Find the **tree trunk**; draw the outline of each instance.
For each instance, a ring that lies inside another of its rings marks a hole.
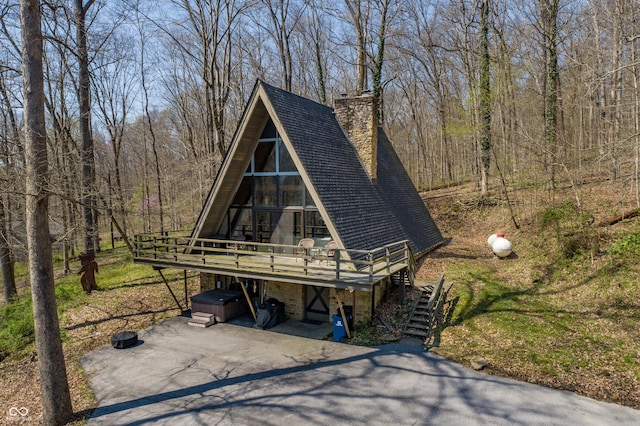
[[[84,251],[91,256],[98,248],[96,207],[96,197],[94,148],[90,124],[91,109],[90,102],[90,82],[87,40],[87,33],[85,23],[86,14],[88,9],[94,1],[90,0],[83,6],[83,0],[75,0],[74,5],[78,62],[79,69],[78,100],[80,115],[79,123],[81,142],[82,182],[81,186],[82,194],[82,211],[84,230]]]
[[[5,305],[8,304],[17,294],[14,269],[14,262],[11,255],[11,252],[6,224],[6,219],[4,205],[4,201],[1,194],[0,197],[0,260],[3,283]]]
[[[384,118],[383,86],[382,83],[382,70],[384,62],[385,47],[388,25],[388,17],[390,4],[390,0],[383,0],[380,5],[380,20],[377,50],[374,62],[372,75],[373,95],[376,100],[378,108],[378,121],[382,126]]]
[[[559,6],[557,0],[543,0],[541,13],[544,24],[544,35],[546,56],[545,95],[545,138],[547,178],[547,185],[549,189],[555,189],[556,184],[555,169],[557,146],[558,118],[557,104],[558,98],[558,83],[559,79],[558,68],[557,44],[558,33],[557,22]]]
[[[481,7],[481,53],[480,76],[480,110],[481,132],[480,138],[481,154],[481,195],[486,196],[489,190],[488,179],[490,164],[491,140],[491,103],[490,80],[490,63],[488,34],[489,28],[489,7],[488,0],[483,0]]]
[[[357,44],[357,57],[356,61],[357,77],[357,81],[356,94],[359,95],[366,89],[367,81],[367,72],[366,53],[367,37],[366,32],[368,16],[367,13],[362,11],[362,0],[344,0],[350,15],[351,22],[354,28]]]
[[[621,110],[623,77],[620,64],[623,60],[623,44],[624,40],[623,29],[623,16],[626,12],[621,1],[616,1],[614,5],[614,15],[611,66],[612,70],[611,75],[610,100],[612,111],[611,123],[609,127],[609,136],[608,140],[609,154],[611,159],[610,172],[610,178],[612,182],[616,181],[620,173],[620,161],[617,147],[619,143],[621,127]]]
[[[42,394],[43,425],[60,425],[68,422],[73,414],[58,321],[55,294],[51,243],[48,219],[48,192],[46,188],[48,180],[48,159],[47,155],[42,56],[43,46],[41,31],[40,2],[36,0],[21,0],[20,8],[22,39],[22,62],[24,89],[24,110],[26,181],[26,228],[30,277],[32,293],[35,336]]]

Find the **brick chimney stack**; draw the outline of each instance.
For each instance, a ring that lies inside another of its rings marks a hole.
[[[375,98],[369,94],[359,96],[350,98],[345,97],[334,99],[334,112],[339,123],[347,136],[356,149],[363,165],[373,183],[377,182],[377,153],[378,131],[378,121],[377,104]]]

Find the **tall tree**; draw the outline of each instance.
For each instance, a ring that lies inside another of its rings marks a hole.
[[[313,7],[310,13],[310,20],[307,33],[313,52],[314,63],[316,71],[318,97],[321,103],[327,104],[326,71],[326,61],[323,56],[327,53],[324,52],[324,46],[325,40],[323,28],[323,17],[317,7]]]
[[[11,253],[9,241],[9,236],[7,231],[5,210],[4,205],[3,194],[0,194],[0,264],[2,275],[4,295],[4,301],[8,304],[17,294],[14,269],[14,264]]]
[[[227,147],[225,135],[225,113],[231,92],[230,83],[232,76],[232,63],[234,51],[237,47],[233,42],[234,27],[249,2],[242,0],[173,0],[175,8],[185,14],[179,18],[187,21],[179,24],[186,32],[182,40],[168,28],[169,36],[182,53],[184,60],[193,61],[200,67],[200,76],[203,87],[204,99],[201,105],[204,113],[206,131],[204,140],[209,158],[213,158],[217,152],[220,156],[225,154]]]
[[[282,69],[282,74],[283,88],[288,91],[292,91],[293,73],[292,68],[291,37],[292,33],[302,15],[305,5],[296,6],[291,4],[291,0],[261,0],[267,10],[272,28],[266,30],[274,40],[277,47]],[[258,21],[256,21],[257,26],[264,26]]]
[[[113,162],[109,169],[109,176],[113,176],[113,186],[109,184],[109,192],[113,191],[115,195],[115,208],[116,216],[125,234],[127,234],[127,226],[128,222],[126,206],[126,198],[124,184],[124,170],[123,164],[126,160],[123,150],[125,135],[128,125],[127,120],[131,111],[137,80],[134,57],[135,51],[130,35],[118,36],[114,34],[104,46],[103,51],[97,53],[95,59],[96,69],[93,74],[94,104],[99,112],[97,119],[102,125],[107,134]]]
[[[378,108],[378,118],[380,123],[383,123],[384,118],[383,77],[383,68],[385,56],[385,51],[391,23],[396,12],[394,7],[398,2],[395,0],[377,0],[376,4],[379,20],[379,25],[377,29],[377,44],[373,62],[372,79],[373,95],[377,102]]]
[[[5,303],[9,302],[17,293],[14,268],[15,260],[10,240],[13,233],[12,224],[16,216],[21,218],[23,203],[18,203],[16,197],[12,195],[21,184],[23,176],[18,170],[16,164],[23,164],[24,159],[22,150],[20,125],[16,113],[16,107],[19,103],[20,96],[13,91],[19,92],[17,80],[20,80],[20,58],[21,50],[17,38],[17,34],[12,31],[15,22],[19,20],[19,9],[16,4],[6,4],[0,11],[0,28],[1,49],[5,53],[0,61],[0,257]]]
[[[6,213],[5,200],[10,201],[9,194],[5,194],[3,190],[0,194],[0,266],[1,268],[5,303],[9,303],[17,293],[15,278],[14,261],[11,249],[9,229],[10,229],[10,222],[9,217]],[[0,171],[0,177],[2,180],[2,185],[5,189],[10,185],[9,180],[9,175],[13,173],[9,170],[12,166],[11,164],[9,144],[17,140],[19,132],[11,104],[6,90],[4,74],[0,72],[0,93],[2,93],[2,110],[7,112],[3,116],[2,139],[0,143],[0,164],[2,164]]]
[[[541,11],[540,11],[542,19],[545,60],[545,80],[544,87],[545,109],[544,113],[545,121],[545,163],[547,174],[547,186],[551,189],[555,189],[556,185],[556,178],[555,173],[557,158],[556,159],[558,139],[558,93],[559,83],[558,60],[558,24],[559,0],[540,0]]]
[[[74,0],[74,16],[76,28],[76,45],[78,61],[78,81],[77,94],[80,113],[79,125],[80,129],[81,143],[82,181],[81,187],[82,193],[82,200],[84,251],[92,256],[98,248],[99,243],[98,238],[96,200],[96,181],[93,137],[91,131],[91,124],[90,81],[86,18],[89,9],[95,0]]]
[[[67,423],[73,414],[60,333],[56,305],[51,244],[48,217],[48,163],[45,116],[44,111],[44,91],[42,58],[43,46],[41,27],[40,2],[36,0],[21,0],[20,7],[22,42],[22,61],[24,100],[25,158],[27,175],[26,192],[26,226],[30,279],[31,283],[35,332],[42,395],[43,425],[59,425]]]
[[[615,181],[618,177],[621,169],[618,146],[620,143],[622,127],[621,119],[622,111],[623,73],[622,69],[623,65],[624,45],[626,41],[624,37],[624,17],[630,13],[627,9],[628,0],[616,0],[612,5],[612,24],[611,69],[610,103],[612,108],[611,121],[609,128],[608,147],[609,145],[609,156],[611,157],[610,176],[611,181]]]
[[[164,205],[163,200],[162,177],[158,152],[158,143],[149,106],[149,90],[146,79],[147,71],[145,68],[145,49],[147,40],[141,25],[138,25],[141,51],[140,52],[141,85],[144,98],[144,110],[146,115],[149,134],[151,138],[151,144],[155,167],[156,187],[159,216],[159,232],[164,235]],[[146,146],[146,130],[144,136]]]
[[[367,88],[368,78],[367,56],[366,54],[367,50],[368,36],[367,32],[370,15],[370,0],[344,0],[346,6],[348,11],[347,19],[351,24],[355,32],[356,40],[356,59],[357,79],[356,94],[360,94]]]
[[[488,179],[490,164],[491,140],[491,103],[490,70],[489,39],[489,0],[483,0],[479,6],[481,18],[480,51],[481,56],[480,61],[480,117],[481,129],[480,136],[481,158],[481,195],[486,196],[489,190]]]

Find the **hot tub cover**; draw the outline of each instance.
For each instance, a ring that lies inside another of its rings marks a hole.
[[[243,297],[243,293],[238,291],[227,290],[221,289],[213,289],[196,295],[191,297],[191,302],[207,304],[216,305],[225,305],[239,300]]]

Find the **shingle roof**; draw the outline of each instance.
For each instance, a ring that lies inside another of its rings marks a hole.
[[[261,100],[271,107],[276,120],[281,124],[283,132],[304,169],[299,172],[305,174],[313,187],[328,217],[345,248],[368,250],[402,240],[409,240],[414,253],[422,253],[441,243],[443,239],[441,234],[416,190],[384,132],[379,128],[378,165],[378,175],[377,184],[373,184],[363,167],[356,151],[339,125],[332,108],[274,87],[259,81],[257,87],[262,87],[267,99]]]

